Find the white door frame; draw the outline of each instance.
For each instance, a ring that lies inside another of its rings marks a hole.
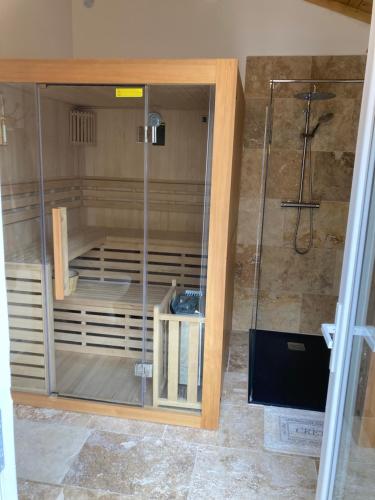
[[[351,354],[352,338],[363,258],[369,211],[369,206],[372,189],[372,182],[374,173],[375,147],[374,125],[375,121],[375,23],[373,18],[371,26],[365,79],[359,127],[347,230],[339,296],[335,318],[336,330],[331,356],[330,367],[330,376],[327,400],[321,459],[316,497],[319,500],[328,500],[332,498],[342,427],[345,401],[347,393],[348,377]]]
[[[11,388],[9,338],[8,320],[4,256],[2,221],[2,213],[0,209],[0,405],[2,420],[2,426],[4,457],[5,468],[0,473],[0,499],[9,500],[17,500],[17,489],[15,459],[13,419],[13,404],[11,396]],[[0,207],[1,205],[1,192],[0,194]]]

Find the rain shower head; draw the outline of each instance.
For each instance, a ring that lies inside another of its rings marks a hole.
[[[303,92],[295,94],[294,97],[301,100],[311,101],[328,100],[336,97],[336,94],[335,94],[331,92],[323,92],[314,90],[314,91],[307,92]]]

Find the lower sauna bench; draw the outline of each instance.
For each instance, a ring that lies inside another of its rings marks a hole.
[[[112,400],[120,402],[139,403],[141,378],[134,376],[135,361],[142,362],[143,352],[142,285],[128,282],[117,283],[94,281],[79,279],[76,291],[62,301],[54,301],[54,330],[58,392],[62,394],[73,395],[101,400]],[[153,307],[162,301],[168,290],[166,286],[149,285],[148,290],[147,338],[145,340],[145,360],[151,363],[153,355]],[[152,388],[150,387],[146,396],[146,403],[152,405]],[[104,383],[103,377],[109,377],[108,383]],[[116,379],[119,385],[116,391]]]
[[[62,301],[54,301],[54,325],[56,349],[63,350],[139,359],[142,358],[143,341],[142,336],[142,286],[138,284],[101,282],[78,279],[77,291]],[[152,350],[153,306],[161,302],[167,291],[166,287],[150,285],[148,289],[148,316],[147,327],[151,337],[147,339],[146,358],[152,360]]]
[[[54,331],[58,390],[59,394],[113,402],[136,404],[140,402],[141,378],[134,375],[135,362],[142,362],[143,355],[142,314],[142,285],[135,283],[116,283],[79,279],[76,291],[62,301],[54,301]],[[198,374],[200,362],[200,326],[204,321],[202,317],[173,315],[169,311],[169,304],[177,292],[175,280],[171,286],[148,285],[147,308],[147,336],[145,340],[145,363],[153,363],[153,380],[146,384],[145,405],[152,406],[182,408],[190,410],[199,410],[201,397]]]

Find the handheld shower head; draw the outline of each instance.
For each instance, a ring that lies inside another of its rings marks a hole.
[[[318,124],[325,123],[326,123],[332,120],[334,116],[334,113],[330,112],[323,114],[319,117],[318,122]]]
[[[307,138],[312,139],[315,135],[319,128],[322,123],[327,123],[333,119],[334,115],[334,113],[330,112],[322,114],[319,118],[316,124],[311,131],[310,130],[306,136]],[[305,137],[305,134],[302,134],[302,137]]]

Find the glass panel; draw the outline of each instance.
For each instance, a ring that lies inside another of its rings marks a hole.
[[[53,334],[56,381],[55,390],[57,394],[102,401],[139,405],[143,404],[142,377],[144,355],[142,271],[143,267],[144,171],[144,117],[145,99],[143,86],[83,86],[49,85],[40,87],[41,101],[44,182],[48,252],[48,259],[52,261],[52,207],[64,207],[67,211],[67,231],[62,226],[62,240],[67,232],[67,251],[69,266],[69,276],[65,285],[65,299],[54,301],[54,330]]]
[[[214,100],[214,89],[209,86],[177,86],[150,86],[148,124],[151,129],[150,134],[148,196],[149,200],[148,219],[148,296],[149,312],[154,317],[153,328],[148,330],[147,349],[153,352],[153,378],[148,378],[145,404],[160,407],[200,411],[201,404],[205,301],[211,176],[211,155]]]
[[[335,481],[333,498],[355,498],[359,500],[372,498],[375,487],[375,478],[374,474],[375,462],[375,353],[366,340],[361,336],[353,336],[351,340],[351,355],[349,371],[349,383],[345,399],[345,409],[340,441],[339,456]],[[373,186],[372,198],[366,240],[365,254],[361,279],[359,300],[357,305],[356,322],[357,327],[365,326],[370,329],[375,327],[375,274],[374,270],[375,228],[375,199]]]
[[[42,225],[37,105],[37,96],[35,86],[30,84],[21,85],[3,84],[0,88],[0,177],[2,200],[5,264],[7,282],[11,368],[13,389],[37,392],[48,392],[47,345],[45,341],[47,315],[47,305],[45,298],[41,229]]]
[[[259,214],[261,228],[256,247],[248,240],[240,251],[252,264],[251,275],[255,276],[256,307],[253,311],[251,389],[251,401],[320,411],[324,411],[329,373],[329,353],[320,332],[321,323],[333,323],[337,299],[353,171],[362,83],[337,81],[328,83],[300,82],[272,84],[267,114],[264,109],[267,125],[264,149],[261,136],[262,127],[253,131],[247,152],[246,163],[252,176],[259,176],[263,161],[263,191],[260,195],[253,190],[251,198],[240,198],[240,224],[249,224]],[[251,99],[249,112],[258,113],[259,99]],[[296,387],[294,381],[302,378],[306,381],[305,385]],[[262,372],[263,363],[275,369]],[[245,269],[250,264],[244,260]]]
[[[264,196],[263,234],[261,240],[261,264],[256,329],[297,333],[320,334],[320,324],[333,321],[337,301],[338,283],[337,275],[341,269],[342,257],[351,187],[362,84],[354,83],[308,84],[285,83],[275,85],[270,106],[270,145],[266,165],[266,186]],[[253,151],[253,157],[261,164],[262,153],[261,149]],[[288,202],[300,203],[302,207],[287,205]],[[311,90],[311,102],[307,98]]]

